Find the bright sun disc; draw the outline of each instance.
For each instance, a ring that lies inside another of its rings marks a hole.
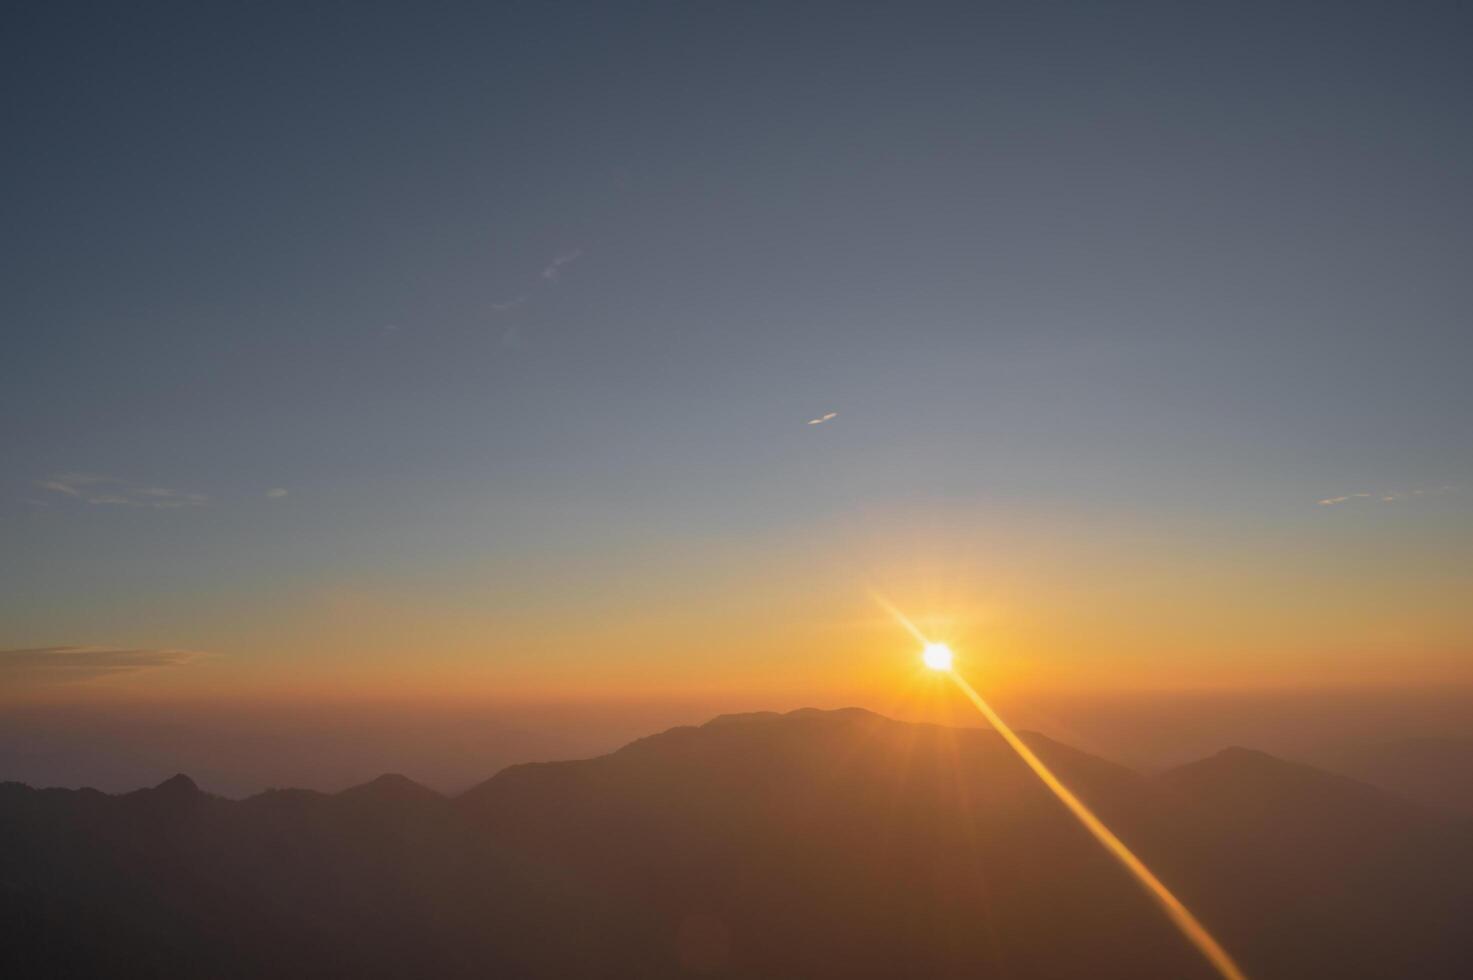
[[[922,656],[923,661],[928,668],[939,671],[947,671],[951,669],[953,658],[952,652],[946,644],[940,643],[927,643],[924,649]]]

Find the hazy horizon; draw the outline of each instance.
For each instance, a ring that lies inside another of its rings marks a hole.
[[[441,792],[456,794],[512,764],[596,757],[675,726],[702,724],[721,714],[862,707],[888,717],[968,728],[986,725],[949,698],[920,705],[900,699],[888,704],[707,698],[636,702],[601,701],[516,704],[469,701],[264,702],[52,704],[11,705],[0,710],[0,776],[38,786],[88,787],[123,793],[184,772],[209,792],[240,798],[271,788],[305,788],[331,793],[388,773],[402,774]],[[1230,747],[1252,748],[1290,759],[1334,768],[1341,755],[1416,739],[1453,739],[1473,743],[1473,690],[1181,691],[993,698],[1012,725],[1148,773],[1204,758]]]
[[[0,416],[0,720],[26,778],[69,781],[90,769],[73,752],[29,742],[28,719],[51,718],[57,746],[105,728],[125,759],[132,716],[241,755],[234,786],[271,770],[255,753],[282,714],[352,718],[355,737],[439,772],[414,716],[526,731],[540,751],[591,751],[718,711],[859,705],[905,719],[960,716],[916,680],[915,644],[876,596],[955,648],[964,673],[1022,725],[1143,765],[1231,743],[1293,748],[1390,733],[1461,729],[1446,706],[1473,689],[1473,331],[1473,208],[1467,12],[1457,6],[1088,4],[736,5],[450,5],[25,7],[0,39],[7,129]],[[313,780],[379,763],[338,747]]]

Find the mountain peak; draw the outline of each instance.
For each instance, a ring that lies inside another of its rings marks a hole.
[[[196,783],[188,776],[182,773],[178,773],[161,782],[153,788],[155,792],[168,794],[174,796],[196,795],[202,793]]]
[[[788,721],[813,720],[843,722],[866,720],[887,721],[883,716],[867,709],[856,707],[847,707],[835,709],[822,709],[811,707],[803,707],[784,713],[773,711],[764,711],[720,714],[701,726],[706,728],[746,724],[761,724]]]
[[[408,802],[441,801],[445,798],[439,793],[401,774],[395,773],[385,773],[366,783],[351,787],[336,794],[339,798],[360,799],[371,799],[383,801]]]
[[[1185,786],[1201,783],[1222,787],[1224,780],[1298,784],[1337,778],[1325,772],[1279,758],[1263,751],[1239,746],[1232,746],[1221,750],[1208,757],[1167,770],[1159,777],[1169,783]]]
[[[1231,747],[1209,757],[1162,773],[1157,777],[1158,783],[1210,807],[1217,815],[1258,822],[1289,814],[1322,817],[1328,824],[1345,825],[1343,814],[1402,822],[1420,822],[1425,815],[1417,805],[1355,779],[1247,748]]]
[[[1227,761],[1244,761],[1254,760],[1261,761],[1268,760],[1276,762],[1282,761],[1264,751],[1241,746],[1229,746],[1218,751],[1214,756]]]

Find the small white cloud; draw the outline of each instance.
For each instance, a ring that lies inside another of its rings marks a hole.
[[[67,495],[76,498],[80,497],[81,493],[74,485],[63,482],[59,479],[54,480],[40,481],[37,485],[39,488],[49,490]]]
[[[1361,492],[1321,499],[1316,502],[1321,506],[1337,506],[1361,499],[1374,499],[1384,503],[1392,503],[1420,497],[1439,495],[1451,492],[1459,488],[1450,484],[1431,488],[1419,488],[1403,491]]]
[[[829,412],[821,416],[808,420],[807,425],[819,425],[830,421],[838,417],[838,412]]]
[[[539,286],[551,287],[559,281],[564,267],[579,259],[583,253],[581,248],[555,256],[544,265],[540,273],[540,283],[535,285],[528,291],[503,301],[489,303],[491,313],[497,315],[505,314],[532,303]],[[503,332],[502,343],[505,347],[521,347],[522,333],[513,325]]]
[[[550,286],[554,285],[559,281],[564,268],[581,257],[583,249],[579,248],[556,256],[544,265],[540,273],[541,285]],[[536,285],[532,289],[507,300],[489,304],[492,313],[498,315],[508,313],[531,303],[537,290]],[[521,335],[514,328],[510,328],[503,334],[503,345],[510,347],[520,346]]]
[[[560,278],[562,267],[574,262],[581,257],[582,249],[574,249],[573,251],[554,257],[543,269],[541,275],[544,280],[555,282]]]
[[[265,496],[271,499],[279,499],[288,496],[288,490],[284,488],[273,488],[266,491]]]
[[[74,473],[54,476],[36,483],[38,487],[94,505],[137,506],[165,509],[200,506],[208,501],[207,495],[163,487],[138,485],[110,477]]]

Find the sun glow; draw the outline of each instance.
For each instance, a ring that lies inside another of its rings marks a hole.
[[[1031,770],[1084,827],[1136,880],[1155,901],[1187,940],[1200,951],[1225,980],[1245,980],[1243,973],[1224,949],[1191,912],[1107,826],[1075,796],[965,679],[952,669],[953,653],[946,644],[928,641],[912,622],[882,598],[875,596],[901,624],[924,644],[922,658],[928,668],[945,674]]]
[[[922,654],[922,660],[928,668],[938,671],[950,671],[953,663],[953,654],[950,648],[944,643],[927,643],[924,648]]]

